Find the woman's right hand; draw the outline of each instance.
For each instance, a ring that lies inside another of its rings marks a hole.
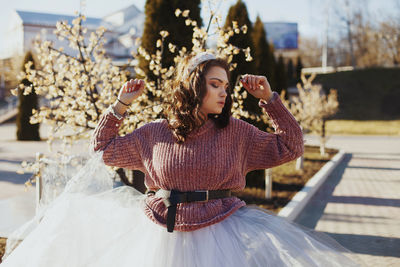
[[[119,92],[118,97],[119,100],[128,105],[132,103],[134,99],[138,98],[143,92],[145,87],[145,83],[144,80],[138,79],[132,79],[125,83],[124,83]]]

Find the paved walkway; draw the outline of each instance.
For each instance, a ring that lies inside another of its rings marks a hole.
[[[347,152],[343,161],[334,171],[296,220],[296,222],[308,227],[328,234],[345,247],[356,253],[369,266],[400,266],[400,138],[390,137],[332,137],[328,142],[328,147],[335,147],[343,149]],[[317,139],[307,136],[308,143],[316,143]]]
[[[5,237],[34,216],[36,207],[36,197],[35,186],[29,187],[25,187],[24,183],[31,177],[32,173],[18,174],[15,171],[22,170],[21,165],[21,161],[33,162],[35,159],[35,154],[38,152],[46,154],[50,153],[46,141],[16,141],[16,129],[15,124],[8,123],[6,124],[0,124],[0,237]],[[48,127],[41,126],[41,137],[46,139]],[[54,144],[54,152],[62,150],[60,145]],[[82,147],[78,146],[72,149],[78,151],[82,151]]]

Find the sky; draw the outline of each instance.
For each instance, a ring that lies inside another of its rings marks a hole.
[[[254,22],[258,14],[263,22],[298,22],[299,36],[314,37],[318,39],[322,39],[326,18],[325,7],[327,3],[335,4],[339,1],[331,0],[243,0],[246,4],[249,14],[250,20]],[[7,22],[12,11],[16,9],[20,10],[71,15],[80,9],[80,0],[0,0],[0,40],[6,37],[4,33],[4,29]],[[101,17],[122,9],[134,3],[141,11],[144,11],[145,0],[82,0],[85,2],[84,9],[84,14],[89,17]],[[400,0],[350,0],[351,2],[358,1],[367,7],[370,12],[371,19],[385,18],[388,15],[394,15],[393,10],[398,10],[396,4],[400,7]],[[214,4],[214,8],[219,5],[220,12],[224,20],[230,6],[234,4],[237,0],[207,0],[202,3],[207,6],[209,1],[219,4]],[[203,11],[203,20],[206,15]]]

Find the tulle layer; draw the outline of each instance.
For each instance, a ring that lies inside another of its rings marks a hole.
[[[221,222],[190,232],[167,232],[166,228],[152,222],[143,212],[144,201],[146,196],[131,187],[123,186],[112,189],[109,184],[97,181],[107,177],[91,176],[92,185],[79,179],[89,179],[85,174],[91,175],[102,170],[85,167],[67,185],[66,190],[38,215],[15,233],[8,245],[9,254],[0,266],[63,267],[113,266],[120,267],[144,266],[155,267],[218,267],[315,266],[360,266],[350,258],[354,255],[328,236],[293,223],[267,210],[252,206],[244,206]],[[24,239],[19,245],[11,243],[17,239]]]
[[[191,232],[178,232],[168,233],[165,228],[156,224],[145,216],[141,208],[145,197],[132,188],[124,186],[97,195],[63,194],[46,213],[38,225],[10,255],[1,266],[69,266],[149,266],[153,267],[160,266],[166,267],[171,266],[219,266],[239,267],[248,266],[359,266],[344,255],[346,251],[336,244],[312,231],[308,233],[300,227],[265,210],[252,206],[244,206],[222,222]]]

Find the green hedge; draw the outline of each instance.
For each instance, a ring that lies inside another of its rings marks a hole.
[[[321,83],[326,91],[332,88],[338,89],[339,111],[333,119],[360,120],[394,120],[400,118],[400,68],[370,68],[368,69],[340,72],[327,74],[321,74],[316,77],[314,83]]]

